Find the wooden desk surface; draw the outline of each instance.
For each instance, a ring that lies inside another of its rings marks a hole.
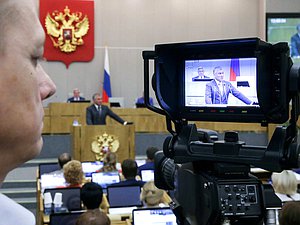
[[[54,134],[59,133],[69,133],[74,120],[77,120],[80,124],[85,125],[85,118],[86,108],[92,103],[50,103],[48,108],[45,108],[44,127],[43,133],[50,133]],[[127,121],[133,122],[135,126],[135,132],[152,132],[156,133],[167,132],[166,125],[165,116],[155,113],[146,108],[111,108],[113,112],[114,112],[122,118]],[[195,122],[191,121],[191,123],[195,123],[198,128],[209,129],[221,132],[229,130],[240,131],[265,132],[268,132],[269,137],[272,135],[276,125],[269,125],[269,127],[261,127],[260,124],[244,123],[216,122],[201,122],[197,121]],[[118,123],[109,117],[107,119],[107,125],[113,124],[113,125]]]

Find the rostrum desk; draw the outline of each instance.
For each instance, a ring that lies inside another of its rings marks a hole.
[[[105,134],[113,136],[113,138],[119,142],[119,147],[116,152],[119,162],[121,162],[125,159],[132,158],[130,159],[135,159],[135,132],[134,125],[124,125],[119,124],[115,125],[88,125],[74,126],[71,128],[72,144],[72,154],[74,158],[80,161],[96,161],[95,153],[91,150],[93,149],[92,144],[99,143],[97,137],[101,137]],[[118,143],[112,143],[113,146]]]

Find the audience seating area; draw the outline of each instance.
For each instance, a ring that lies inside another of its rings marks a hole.
[[[64,187],[64,178],[54,173],[50,173],[58,169],[57,168],[54,163],[41,163],[38,168],[37,175],[37,225],[43,225],[47,224],[52,225],[69,224],[73,224],[73,222],[67,224],[67,221],[75,221],[78,216],[85,211],[81,201],[80,200],[80,187],[74,188],[68,188]],[[111,219],[112,225],[127,225],[131,224],[132,214],[132,210],[140,208],[144,208],[143,203],[139,200],[141,188],[137,186],[109,188],[110,183],[118,182],[120,179],[113,179],[109,178],[102,178],[106,180],[103,190],[104,193],[102,203],[100,207],[102,211],[107,212],[110,219]],[[46,215],[44,209],[44,200],[43,195],[49,191],[53,200],[56,193],[62,193],[62,197],[63,207],[65,207],[69,210],[61,213],[51,213],[50,215]],[[85,182],[91,182],[93,175],[104,164],[97,162],[82,162],[85,175]],[[164,197],[164,201],[169,202],[170,198],[168,195]],[[137,163],[142,164],[141,159]],[[108,210],[104,208],[108,206]],[[54,221],[60,221],[59,223]],[[128,198],[123,198],[127,196]],[[120,173],[120,177],[122,177]]]

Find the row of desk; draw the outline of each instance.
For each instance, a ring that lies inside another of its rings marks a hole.
[[[73,121],[77,120],[79,124],[86,125],[86,109],[91,103],[50,103],[48,107],[44,109],[45,113],[43,134],[67,134],[71,132]],[[167,132],[165,116],[153,112],[145,108],[112,108],[112,110],[122,118],[127,121],[134,122],[135,132],[141,132],[158,133]],[[227,130],[259,132],[268,132],[268,136],[271,137],[275,128],[275,125],[270,125],[267,127],[261,127],[260,124],[244,123],[235,123],[205,122],[195,122],[198,128],[214,130],[219,132],[223,132]],[[114,125],[119,124],[111,118],[107,118],[107,125]]]

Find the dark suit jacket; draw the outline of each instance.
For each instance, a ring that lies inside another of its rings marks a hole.
[[[110,110],[110,108],[104,105],[101,105],[101,113],[99,113],[94,104],[93,104],[86,109],[86,121],[87,125],[105,125],[106,123],[106,117],[109,116],[114,119],[118,122],[122,124],[125,122],[124,120],[120,118],[120,117]]]
[[[192,78],[192,81],[199,81],[204,79],[208,79],[211,77],[204,75],[203,79],[202,77],[201,79],[199,75],[197,76]]]
[[[251,104],[251,100],[250,100],[238,90],[229,82],[228,81],[224,81],[222,82],[223,88],[223,92],[224,90],[223,96],[221,93],[216,82],[216,80],[212,80],[212,81],[206,84],[205,95],[205,103],[208,104],[228,104],[228,98],[230,93],[248,105]]]
[[[296,34],[292,36],[291,39],[291,56],[300,56],[300,38],[298,34]]]
[[[133,179],[127,179],[129,180],[120,181],[120,182],[109,185],[110,186],[115,186],[113,187],[120,186],[138,186],[143,187],[146,182],[139,180],[140,181]]]
[[[74,101],[74,97],[70,97],[72,98],[68,98],[67,102],[73,102]],[[81,96],[79,101],[84,101],[86,99],[82,97]]]

